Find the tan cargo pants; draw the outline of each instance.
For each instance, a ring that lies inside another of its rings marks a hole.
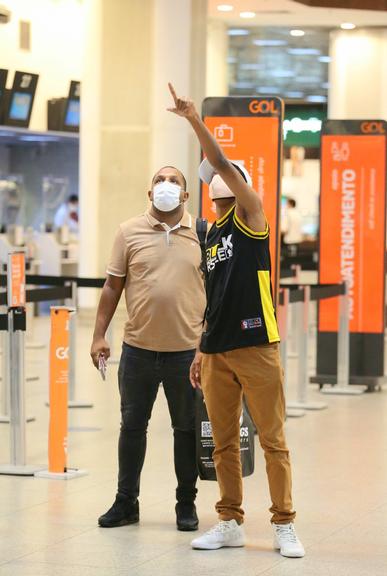
[[[240,457],[239,420],[241,413],[242,395],[244,395],[250,414],[257,429],[259,440],[264,452],[272,505],[270,509],[272,516],[271,521],[277,523],[287,523],[293,521],[295,514],[292,507],[291,484],[291,467],[284,433],[285,403],[283,388],[283,376],[278,343],[231,350],[225,353],[203,354],[201,378],[203,392],[213,432],[215,447],[213,456],[220,490],[220,499],[216,506],[220,521],[233,519],[242,524],[244,513],[242,506],[243,490]]]

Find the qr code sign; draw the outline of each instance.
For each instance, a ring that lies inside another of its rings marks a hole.
[[[208,421],[202,421],[201,426],[201,436],[205,438],[209,438],[212,437],[212,427],[210,422]]]

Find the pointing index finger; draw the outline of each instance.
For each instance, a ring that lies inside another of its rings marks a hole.
[[[174,100],[175,104],[177,104],[178,99],[175,91],[173,86],[169,81],[168,85],[170,92]]]

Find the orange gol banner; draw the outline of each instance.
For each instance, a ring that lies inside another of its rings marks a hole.
[[[68,408],[69,351],[69,327],[70,309],[58,307],[52,307],[51,312],[50,368],[50,412],[49,435],[49,445],[48,454],[49,464],[48,468],[50,473],[66,473],[67,459]]]

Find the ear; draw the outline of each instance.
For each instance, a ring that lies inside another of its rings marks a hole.
[[[190,195],[189,192],[185,191],[183,193],[183,202],[187,202],[189,198]]]
[[[151,202],[153,202],[153,192],[154,191],[150,190],[148,192],[148,197]]]

